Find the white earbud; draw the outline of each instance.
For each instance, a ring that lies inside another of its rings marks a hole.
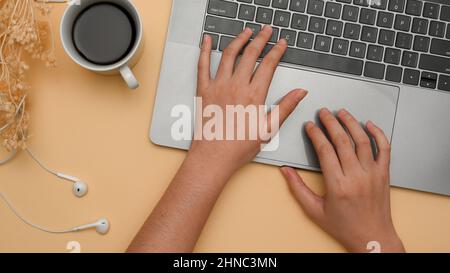
[[[86,195],[88,191],[88,187],[87,184],[80,180],[79,178],[61,173],[56,173],[56,176],[60,178],[74,183],[72,189],[74,195],[80,198]]]
[[[42,227],[33,223],[29,221],[25,218],[16,210],[5,196],[0,192],[0,199],[4,201],[12,212],[22,221],[26,224],[36,229],[40,230],[44,232],[55,234],[63,234],[68,233],[77,232],[88,229],[95,228],[98,234],[104,235],[108,233],[110,226],[109,222],[106,218],[102,218],[93,223],[65,230],[53,230]]]
[[[74,195],[80,198],[85,196],[88,192],[88,188],[87,184],[80,179],[74,176],[69,175],[62,173],[57,172],[45,166],[32,152],[29,148],[24,149],[36,163],[43,169],[51,174],[55,175],[59,178],[69,181],[73,183],[72,191]]]
[[[98,233],[103,235],[108,233],[110,225],[108,220],[104,218],[100,219],[94,223],[81,226],[74,228],[73,231],[80,231],[92,228],[95,228],[97,232]]]

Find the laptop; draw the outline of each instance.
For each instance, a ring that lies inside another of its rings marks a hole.
[[[265,25],[271,25],[275,31],[268,46],[285,37],[289,46],[275,74],[269,93],[266,104],[273,105],[290,90],[301,87],[310,93],[280,129],[278,149],[261,152],[254,161],[279,166],[289,166],[307,170],[320,171],[320,166],[310,142],[302,129],[306,121],[317,120],[318,109],[325,107],[336,111],[345,107],[362,122],[372,120],[382,128],[391,140],[392,148],[391,180],[393,186],[450,196],[450,0],[337,0],[333,1],[313,0],[173,0],[173,5],[150,132],[150,140],[157,145],[188,150],[191,140],[173,137],[173,126],[180,118],[174,110],[181,106],[194,116],[199,45],[205,32],[213,38],[212,73],[216,72],[222,52],[234,37],[246,27],[251,27],[256,34]],[[183,129],[193,131],[192,124]]]

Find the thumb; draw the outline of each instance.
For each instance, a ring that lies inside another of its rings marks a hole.
[[[284,177],[288,183],[291,190],[293,194],[296,199],[300,204],[307,215],[312,219],[317,222],[322,218],[323,214],[323,198],[314,193],[304,182],[294,169],[287,167],[282,167],[281,171]]]
[[[272,137],[277,133],[281,126],[295,109],[301,101],[305,98],[308,93],[307,91],[300,89],[295,89],[286,95],[277,103],[277,107],[269,112],[267,116],[267,121],[268,131]]]

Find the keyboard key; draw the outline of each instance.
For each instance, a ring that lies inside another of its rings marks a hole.
[[[360,12],[360,17],[359,22],[363,24],[372,25],[374,25],[376,20],[376,11],[372,9],[362,8]]]
[[[384,48],[380,46],[373,45],[369,45],[367,53],[367,58],[368,60],[377,61],[381,62],[383,58]]]
[[[450,24],[448,24],[447,27],[447,33],[446,38],[449,39],[450,39]]]
[[[442,75],[441,76],[440,74],[439,79],[438,89],[444,91],[450,91],[450,76]]]
[[[364,76],[377,79],[384,79],[385,71],[385,65],[383,64],[374,63],[370,62],[366,62],[364,72]]]
[[[204,32],[203,37],[206,35],[209,35],[211,37],[212,43],[212,48],[213,50],[217,50],[218,48],[219,39],[219,35],[210,33],[205,33]]]
[[[414,39],[413,50],[418,51],[424,52],[428,52],[430,44],[430,39],[429,37],[421,36],[416,35]]]
[[[219,50],[222,51],[224,51],[228,46],[234,39],[234,38],[226,36],[222,36],[220,40]]]
[[[394,15],[392,13],[386,12],[380,12],[378,13],[377,26],[387,28],[391,28],[393,24],[394,19]]]
[[[417,70],[410,69],[406,69],[404,70],[403,83],[410,85],[418,85],[420,77],[420,72]]]
[[[422,8],[423,4],[422,1],[416,0],[409,0],[407,1],[406,10],[406,14],[412,15],[419,16],[422,14]]]
[[[276,11],[275,14],[274,18],[273,23],[275,26],[288,27],[290,23],[290,13],[288,12],[280,11]]]
[[[305,12],[306,8],[306,0],[291,0],[290,7],[290,9],[291,11],[302,12],[302,13]]]
[[[324,33],[325,25],[326,20],[322,18],[314,17],[310,17],[309,30],[310,32],[321,33],[321,34]]]
[[[329,2],[327,2],[325,10],[325,16],[330,18],[339,19],[341,15],[342,5],[337,3]]]
[[[278,42],[279,28],[273,27],[273,30],[272,35],[270,41],[271,42],[275,43]]]
[[[441,11],[440,20],[443,21],[450,22],[450,6],[443,6],[441,7]]]
[[[211,16],[207,16],[205,24],[205,30],[207,31],[224,34],[235,36],[236,36],[242,32],[244,28],[244,23],[239,21],[237,21],[221,18]]]
[[[295,45],[296,35],[297,37],[296,31],[284,29],[281,30],[280,39],[282,39],[284,38],[287,42],[289,46],[293,46]]]
[[[408,51],[404,51],[403,53],[402,62],[402,66],[408,66],[406,67],[416,68],[417,66],[419,55],[416,53]]]
[[[414,33],[421,34],[427,34],[428,28],[428,20],[425,19],[415,18],[413,20],[412,30],[410,30]]]
[[[412,45],[412,42],[413,36],[410,34],[399,32],[397,33],[396,46],[396,47],[406,49],[410,49]]]
[[[392,48],[386,48],[384,62],[397,65],[400,63],[401,54],[401,50]]]
[[[377,1],[371,1],[371,5],[369,5],[373,8],[385,10],[387,7],[387,1],[389,0],[379,0]]]
[[[335,0],[338,2],[344,3],[348,3],[348,4],[352,3],[352,0]]]
[[[238,18],[243,20],[252,21],[254,20],[256,11],[256,8],[253,6],[245,5],[243,4],[240,6]]]
[[[343,23],[339,21],[332,20],[328,20],[327,24],[326,33],[328,35],[340,37],[342,35],[343,27]]]
[[[425,54],[421,54],[419,64],[419,68],[421,69],[435,72],[442,73],[450,74],[450,58],[446,58]]]
[[[430,25],[429,34],[429,35],[437,37],[441,37],[442,38],[444,37],[446,25],[444,23],[436,21],[431,21]]]
[[[355,75],[361,75],[363,68],[363,61],[355,59],[332,55],[317,52],[309,51],[302,50],[288,47],[285,54],[281,61],[293,64],[306,66],[314,68],[323,69],[343,73]]]
[[[314,40],[314,35],[312,34],[301,32],[299,32],[297,42],[297,47],[308,49],[312,49],[313,44]]]
[[[401,82],[403,69],[399,67],[388,65],[386,71],[386,80],[399,83]]]
[[[329,52],[331,47],[331,38],[329,37],[317,35],[316,38],[315,47],[314,49],[318,51],[327,52]]]
[[[437,85],[438,75],[434,73],[428,72],[422,72],[420,82],[420,86],[423,87],[433,89],[435,89]]]
[[[408,16],[397,14],[395,19],[394,28],[397,30],[399,30],[407,32],[410,30],[412,18]]]
[[[270,6],[271,0],[255,0],[255,4],[258,5],[266,6]]]
[[[332,53],[342,55],[347,55],[349,44],[350,43],[346,40],[340,39],[335,38],[333,42]]]
[[[261,30],[261,25],[256,24],[252,23],[246,23],[245,27],[249,28],[251,29],[253,33],[251,38],[253,39],[258,35]]]
[[[369,6],[368,1],[366,0],[353,0],[353,4],[355,5],[362,6]]]
[[[389,0],[389,3],[388,10],[396,12],[398,12],[402,13],[404,10],[405,4],[405,0]]]
[[[366,48],[366,44],[358,42],[352,42],[351,45],[349,55],[353,57],[360,58],[364,58],[365,56]]]
[[[428,18],[437,19],[438,17],[439,10],[439,6],[438,4],[430,3],[425,3],[424,5],[423,16]]]
[[[359,11],[359,10],[357,7],[348,5],[345,5],[343,9],[342,19],[348,21],[357,22]]]
[[[382,29],[380,31],[378,42],[380,44],[389,46],[393,46],[395,41],[395,32],[393,31]]]
[[[220,0],[210,0],[208,7],[208,13],[214,15],[222,16],[224,17],[235,18],[237,14],[238,6],[238,4],[232,2]]]
[[[288,8],[289,0],[273,0],[272,5],[272,7],[282,9],[286,9]]]
[[[361,40],[363,41],[372,43],[376,43],[377,39],[378,31],[378,29],[373,27],[364,26],[362,27],[362,31]]]
[[[309,0],[308,2],[307,14],[317,15],[321,16],[323,14],[324,6],[324,1],[322,0]]]
[[[450,41],[438,39],[432,39],[430,52],[433,54],[442,55],[448,57],[450,57]]]
[[[308,17],[309,16],[305,15],[294,13],[292,17],[291,28],[297,29],[300,30],[306,30],[308,21]]]
[[[271,24],[272,22],[273,15],[273,11],[272,9],[264,8],[259,8],[257,9],[256,22],[263,24]]]
[[[354,24],[350,23],[346,23],[345,25],[344,32],[344,37],[349,39],[358,40],[360,36],[361,29],[361,25]]]

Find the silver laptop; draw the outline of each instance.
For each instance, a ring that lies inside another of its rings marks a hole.
[[[278,149],[260,153],[254,161],[280,166],[285,165],[319,172],[320,167],[313,149],[303,130],[304,123],[309,120],[317,120],[317,110],[325,106],[335,111],[345,107],[363,122],[370,120],[381,126],[392,141],[392,185],[400,187],[445,195],[450,195],[450,0],[338,0],[334,1],[312,0],[174,0],[154,110],[150,136],[152,143],[173,148],[188,149],[190,145],[189,139],[179,140],[172,136],[173,125],[179,118],[172,112],[175,107],[182,105],[194,113],[194,97],[196,93],[196,76],[199,46],[204,33],[211,35],[214,41],[214,51],[212,55],[212,73],[216,71],[223,50],[236,35],[246,27],[251,28],[257,33],[265,23],[274,26],[274,35],[269,43],[273,43],[282,37],[287,39],[289,47],[274,77],[267,100],[267,105],[272,105],[288,91],[299,87],[310,91],[308,96],[295,111],[281,129]],[[187,126],[185,130],[191,130],[192,126]]]

